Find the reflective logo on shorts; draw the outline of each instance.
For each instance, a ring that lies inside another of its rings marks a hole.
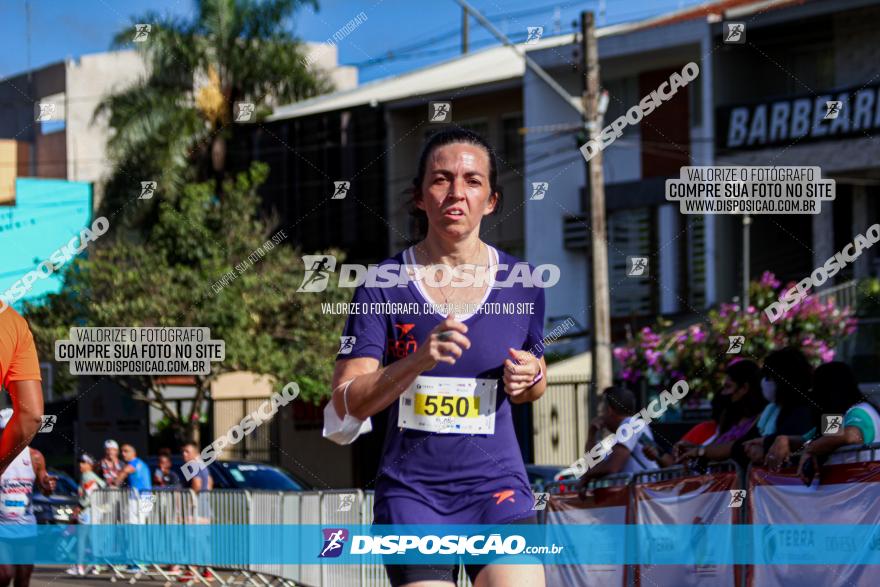
[[[516,492],[513,490],[504,490],[494,494],[493,497],[497,498],[496,505],[500,505],[504,501],[509,499],[511,502],[515,502],[514,496]]]

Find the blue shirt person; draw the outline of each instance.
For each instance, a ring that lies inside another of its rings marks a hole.
[[[125,444],[121,446],[122,457],[126,464],[122,471],[117,477],[116,482],[117,487],[122,486],[123,482],[128,478],[128,485],[139,492],[144,491],[148,491],[152,489],[152,483],[149,468],[145,462],[138,458],[135,448],[129,444]]]

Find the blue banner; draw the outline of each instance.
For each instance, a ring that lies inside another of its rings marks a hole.
[[[0,564],[117,564],[142,563],[229,566],[252,564],[353,564],[372,562],[419,564],[447,563],[460,559],[467,563],[571,565],[595,564],[706,565],[744,564],[767,565],[880,565],[880,525],[596,525],[552,524],[494,526],[459,525],[363,526],[273,525],[98,525],[0,526]]]

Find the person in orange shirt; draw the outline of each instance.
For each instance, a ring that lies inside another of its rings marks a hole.
[[[35,436],[40,426],[44,409],[39,362],[32,334],[25,319],[14,310],[4,304],[4,308],[0,312],[0,383],[10,394],[14,415],[0,435],[0,476]]]

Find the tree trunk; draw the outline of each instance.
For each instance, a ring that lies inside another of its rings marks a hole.
[[[225,173],[227,152],[226,145],[226,140],[221,129],[217,129],[213,138],[211,148],[211,156],[213,169],[216,176],[221,176]]]

